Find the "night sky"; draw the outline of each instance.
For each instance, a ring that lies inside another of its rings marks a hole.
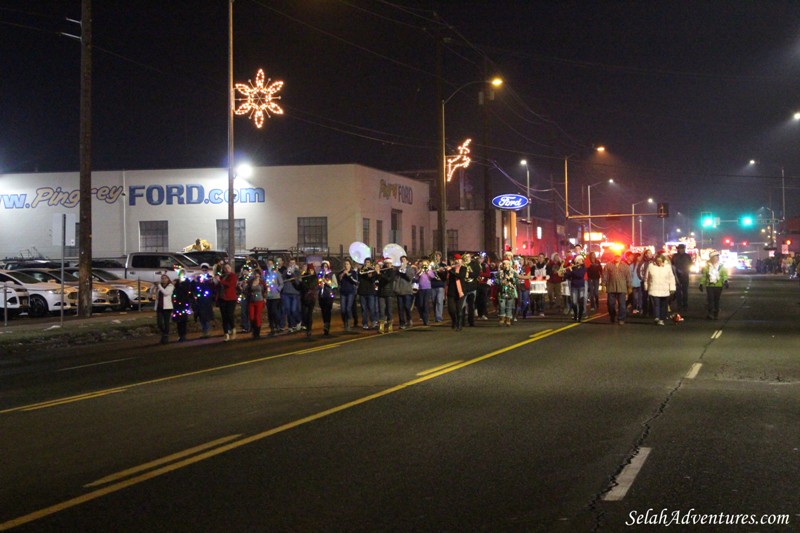
[[[800,125],[791,115],[800,108],[800,1],[665,1],[661,2],[290,0],[236,0],[234,7],[234,79],[246,83],[263,67],[268,77],[286,82],[279,103],[287,114],[271,117],[260,131],[245,117],[235,118],[236,158],[257,165],[359,164],[394,172],[435,169],[437,156],[436,35],[444,37],[443,97],[454,94],[445,107],[448,151],[472,136],[474,163],[466,175],[478,187],[488,167],[494,192],[521,192],[526,178],[520,159],[529,161],[532,189],[548,189],[552,180],[559,192],[535,192],[534,212],[549,217],[553,200],[562,207],[564,157],[570,156],[570,211],[585,211],[585,186],[613,178],[617,184],[592,187],[592,212],[630,212],[631,204],[649,197],[671,204],[668,228],[696,226],[700,211],[708,210],[727,220],[767,205],[781,214],[781,166],[785,172],[787,216],[799,215]],[[94,0],[93,170],[220,167],[227,166],[227,0]],[[77,35],[80,1],[0,0],[0,173],[78,171],[80,43],[59,33]],[[482,109],[477,97],[486,75],[501,75],[506,83]],[[628,233],[629,219],[621,223],[597,221],[611,233],[618,224]],[[606,154],[593,154],[592,145],[606,146]]]

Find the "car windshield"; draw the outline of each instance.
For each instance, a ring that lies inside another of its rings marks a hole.
[[[176,257],[177,255],[181,260],[185,262],[185,266],[191,267],[195,267],[199,266],[199,263],[198,263],[192,258],[184,254],[180,253],[176,253]]]
[[[120,280],[123,279],[114,274],[105,270],[93,269],[93,273],[103,281],[113,281]]]
[[[39,280],[24,272],[15,271],[13,274],[8,272],[4,273],[4,276],[8,276],[8,278],[13,279],[22,284],[36,284],[41,283]]]

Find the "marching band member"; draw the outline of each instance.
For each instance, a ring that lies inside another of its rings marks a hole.
[[[301,314],[300,293],[298,289],[298,279],[300,272],[298,267],[294,258],[290,258],[286,266],[281,267],[280,271],[283,278],[283,288],[281,295],[282,308],[288,323],[288,327],[289,333],[302,330],[301,319]]]
[[[392,262],[391,258],[383,258],[383,266],[376,264],[375,271],[378,281],[378,311],[377,315],[382,324],[379,323],[379,333],[388,333],[392,332],[392,299],[394,296],[394,281],[396,276],[396,272],[392,266]]]
[[[510,328],[515,310],[515,303],[517,296],[517,273],[512,267],[511,260],[505,259],[500,265],[495,277],[495,284],[499,287],[497,296],[499,312],[499,322],[500,326],[506,326]]]
[[[295,287],[299,292],[300,298],[302,322],[302,326],[306,331],[306,336],[310,337],[312,333],[313,317],[313,312],[316,305],[319,294],[319,286],[316,269],[313,263],[307,263],[306,268],[299,277],[295,277],[292,282]]]
[[[480,321],[481,320],[488,320],[488,308],[491,297],[491,280],[492,276],[491,267],[488,258],[484,258],[478,280],[478,289],[476,306]]]
[[[395,278],[395,291],[397,302],[400,325],[400,329],[405,329],[412,326],[411,308],[413,301],[413,292],[412,281],[415,275],[415,270],[413,266],[409,264],[407,256],[404,255],[400,257],[401,264],[397,271]]]
[[[454,264],[449,267],[447,273],[447,289],[448,311],[452,321],[451,328],[457,331],[461,331],[463,326],[463,314],[466,297],[465,286],[465,282],[467,274],[467,269],[462,262],[462,256],[458,254],[453,255]]]
[[[582,321],[584,314],[586,299],[586,268],[584,265],[584,259],[582,255],[577,255],[572,259],[572,264],[567,270],[565,274],[565,279],[569,281],[571,296],[571,306],[573,313],[573,320],[578,322]]]
[[[435,322],[442,322],[443,318],[445,293],[446,269],[447,265],[443,260],[441,251],[435,251],[431,266],[435,275],[431,277],[432,303],[433,303],[434,317]]]
[[[270,327],[270,336],[274,336],[281,328],[281,294],[283,287],[283,277],[277,269],[274,261],[271,258],[267,260],[267,268],[264,273],[264,281],[267,291],[266,297],[268,322]]]
[[[225,342],[236,338],[235,321],[235,312],[236,304],[238,299],[237,290],[238,279],[232,267],[229,263],[225,263],[222,267],[221,272],[217,272],[215,276],[215,282],[220,286],[219,297],[219,303],[222,320],[222,324],[225,335]]]
[[[213,277],[209,274],[210,266],[207,262],[200,265],[202,273],[194,278],[193,283],[193,290],[196,316],[200,324],[203,337],[208,337],[211,323],[214,319],[214,303],[216,299],[216,289],[213,281]]]
[[[378,328],[377,276],[373,267],[371,258],[366,257],[362,269],[358,272],[359,282],[357,293],[361,304],[362,312],[362,329]]]
[[[478,281],[481,270],[481,266],[478,257],[468,253],[463,258],[466,270],[466,274],[464,286],[465,296],[466,294],[464,307],[467,319],[466,321],[470,327],[474,327],[475,323],[476,304],[478,287]],[[462,325],[464,321],[462,317]]]
[[[357,291],[359,287],[359,272],[353,268],[350,260],[345,260],[343,269],[338,276],[340,292],[340,298],[341,314],[345,333],[351,331],[351,318]],[[355,320],[352,324],[355,325]]]
[[[319,294],[318,299],[322,313],[323,323],[323,334],[329,337],[332,312],[332,308],[338,286],[337,278],[330,268],[330,262],[324,259],[321,263],[321,268],[318,277]]]
[[[263,312],[265,305],[266,291],[266,287],[262,279],[260,271],[258,271],[248,279],[244,294],[248,303],[248,317],[254,339],[259,339],[261,330]]]

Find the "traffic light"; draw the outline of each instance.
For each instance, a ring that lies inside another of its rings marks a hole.
[[[752,227],[754,224],[754,220],[753,216],[749,215],[743,215],[740,219],[740,225],[744,227]]]
[[[669,215],[669,204],[667,203],[658,203],[657,206],[657,214],[658,218],[667,218]]]
[[[709,228],[714,227],[714,218],[712,212],[701,212],[701,226],[704,228]]]
[[[725,237],[723,241],[725,245],[730,245],[732,243],[732,239],[728,237]]]

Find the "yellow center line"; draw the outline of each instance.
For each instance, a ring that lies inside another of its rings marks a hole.
[[[419,376],[423,376],[451,366],[463,362],[460,360],[456,361],[454,361],[431,369],[420,372],[415,375]]]
[[[227,452],[253,443],[286,431],[406,389],[413,386],[436,378],[562,332],[581,324],[573,323],[553,331],[545,333],[535,338],[530,338],[469,360],[455,364],[409,381],[282,425],[235,441],[139,475],[28,514],[0,524],[0,532],[26,524],[143,482],[214,457]]]
[[[365,340],[380,338],[376,336],[369,336],[340,341],[316,348],[307,348],[246,361],[219,366],[145,381],[133,383],[110,389],[106,389],[60,399],[56,399],[45,402],[0,410],[0,414],[38,409],[86,399],[90,399],[112,393],[122,392],[127,389],[160,383],[204,374],[252,364],[259,363],[295,355],[301,355],[323,349],[327,349]]]

